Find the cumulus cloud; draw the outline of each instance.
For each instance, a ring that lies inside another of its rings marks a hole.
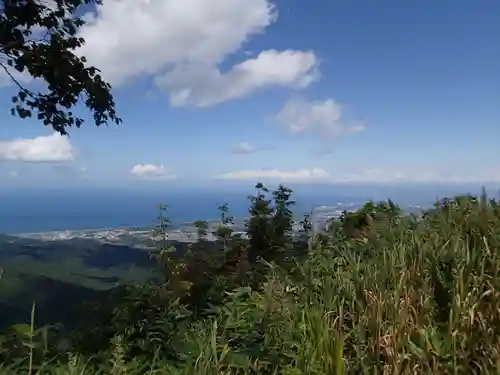
[[[251,144],[247,142],[242,142],[240,143],[231,151],[235,154],[247,154],[255,152],[257,150],[256,147]]]
[[[222,73],[216,67],[205,64],[189,64],[177,66],[174,70],[161,77],[157,77],[155,81],[157,85],[170,91],[170,101],[173,106],[180,106],[190,104],[200,107],[204,107],[246,96],[259,89],[271,86],[279,86],[294,89],[302,89],[318,78],[318,72],[316,68],[316,58],[313,52],[283,51],[270,50],[261,52],[256,58],[247,60],[234,66],[227,73]]]
[[[0,141],[0,161],[40,162],[61,162],[74,160],[74,149],[67,136],[62,136],[58,133],[53,133],[52,135],[33,138],[21,138],[9,141]]]
[[[178,176],[174,174],[165,169],[163,165],[145,164],[137,164],[130,171],[133,176],[139,179],[150,180],[155,180],[174,179]]]
[[[364,124],[358,121],[354,122],[348,122],[342,121],[342,106],[331,98],[323,101],[307,101],[302,98],[294,98],[287,101],[276,117],[277,121],[285,125],[294,133],[302,133],[314,128],[319,130],[323,135],[338,135],[345,132],[358,132],[364,129]]]
[[[115,85],[143,75],[154,77],[157,86],[170,91],[170,100],[173,105],[186,105],[207,106],[248,95],[258,89],[273,85],[300,89],[307,86],[318,77],[317,59],[313,52],[289,50],[279,51],[273,50],[261,51],[255,58],[248,58],[223,72],[218,67],[230,55],[239,51],[250,38],[263,32],[277,17],[277,9],[267,0],[220,0],[213,2],[202,0],[108,0],[98,7],[95,15],[86,14],[87,23],[79,33],[87,42],[79,51],[88,61],[101,69],[105,78]]]
[[[249,170],[243,170],[226,173],[217,177],[218,179],[231,180],[276,180],[282,182],[292,181],[299,182],[321,181],[329,179],[329,174],[321,168],[315,168],[308,169],[301,169],[293,171],[283,171],[275,169]]]

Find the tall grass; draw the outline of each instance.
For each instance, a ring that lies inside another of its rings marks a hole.
[[[170,340],[176,353],[166,353],[158,349],[135,355],[132,347],[138,343],[126,341],[130,332],[125,331],[113,339],[108,349],[94,358],[85,358],[77,353],[59,354],[41,358],[33,354],[34,343],[30,344],[31,357],[0,365],[0,374],[114,374],[189,374],[193,375],[254,374],[299,375],[384,374],[500,374],[500,211],[496,202],[468,197],[454,200],[419,219],[410,217],[379,218],[369,223],[370,228],[354,238],[345,235],[340,226],[333,225],[329,233],[315,235],[311,241],[307,258],[290,271],[268,263],[266,280],[260,289],[242,287],[227,292],[225,300],[200,319],[179,319],[175,334],[162,333],[161,327],[151,328],[151,333]]]

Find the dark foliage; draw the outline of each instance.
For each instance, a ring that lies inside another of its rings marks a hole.
[[[103,80],[97,68],[87,65],[85,57],[79,56],[74,52],[86,42],[77,35],[78,30],[85,22],[74,14],[83,3],[89,5],[101,2],[94,0],[58,0],[50,3],[36,0],[2,0],[0,18],[0,66],[8,75],[17,87],[19,93],[12,97],[12,114],[24,119],[35,116],[46,126],[52,126],[54,130],[65,135],[70,126],[80,127],[84,121],[83,117],[76,114],[73,108],[80,100],[91,111],[94,123],[98,126],[111,122],[118,124],[122,121],[116,114],[114,99],[110,91],[110,85]],[[41,91],[32,90],[13,74],[14,70],[20,73],[28,74],[45,85],[45,89]],[[54,7],[47,6],[52,3]]]

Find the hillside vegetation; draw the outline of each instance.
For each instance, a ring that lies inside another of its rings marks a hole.
[[[500,374],[500,204],[486,197],[464,196],[442,200],[421,217],[404,215],[393,202],[368,203],[356,213],[345,213],[331,224],[326,233],[313,233],[306,215],[301,236],[292,236],[292,191],[282,186],[272,193],[259,183],[255,196],[250,198],[248,240],[236,237],[228,225],[231,221],[227,205],[220,206],[221,222],[216,246],[208,246],[204,238],[206,226],[198,221],[198,240],[181,257],[172,257],[166,236],[168,209],[161,207],[157,237],[158,251],[153,254],[164,277],[162,284],[127,285],[109,292],[74,312],[71,331],[62,326],[38,327],[34,305],[31,324],[14,325],[5,331],[0,343],[0,374],[94,375],[177,374],[205,375],[254,374],[298,375],[365,374]]]

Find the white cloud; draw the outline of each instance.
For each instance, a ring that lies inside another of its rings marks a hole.
[[[364,124],[361,122],[348,122],[342,121],[342,106],[331,98],[323,101],[307,101],[302,98],[294,98],[286,102],[280,111],[276,116],[277,121],[287,126],[294,133],[301,133],[317,127],[323,135],[338,135],[344,132],[358,132],[364,129]]]
[[[51,135],[32,138],[22,138],[9,141],[0,141],[0,161],[42,162],[57,162],[70,161],[74,160],[74,149],[67,136],[62,136],[56,132]]]
[[[289,181],[302,182],[321,181],[328,180],[329,176],[327,172],[320,168],[313,168],[309,169],[303,169],[292,171],[282,171],[275,169],[251,170],[244,170],[226,173],[217,177],[218,179],[231,180],[277,180],[282,182]]]
[[[380,168],[373,168],[357,172],[347,173],[331,173],[331,177],[330,181],[333,183],[403,183],[407,182],[420,183],[473,183],[496,182],[500,182],[500,171],[487,171],[466,173],[466,171],[459,173],[454,173],[426,170],[418,170],[398,171]]]
[[[271,86],[278,86],[296,89],[303,89],[318,78],[317,64],[315,55],[311,52],[267,50],[260,53],[256,58],[247,60],[234,66],[227,73],[221,73],[217,67],[203,64],[180,65],[162,77],[157,77],[155,81],[158,86],[170,90],[170,101],[172,105],[179,106],[190,104],[200,107],[204,107],[246,96],[259,89]]]
[[[248,154],[256,151],[257,150],[256,147],[251,144],[247,142],[242,142],[240,143],[231,151],[235,154]]]
[[[315,182],[336,184],[349,183],[383,183],[393,184],[402,183],[472,183],[478,184],[485,183],[500,183],[500,171],[483,171],[479,173],[468,173],[456,174],[444,172],[424,170],[414,170],[403,172],[380,168],[373,168],[360,171],[346,173],[338,172],[328,172],[320,168],[312,168],[310,169],[304,169],[288,171],[283,171],[275,169],[251,170],[243,170],[226,173],[217,177],[217,179],[228,180],[272,180],[282,182]]]
[[[163,165],[146,164],[137,164],[130,170],[131,174],[137,178],[147,180],[156,180],[173,179],[177,178],[177,175],[171,173],[165,169]]]
[[[365,125],[363,122],[359,121],[353,121],[348,124],[348,128],[347,130],[352,133],[355,133],[363,131],[365,129]]]
[[[267,0],[219,0],[215,1],[197,0],[108,0],[98,7],[96,16],[87,15],[88,22],[81,30],[80,35],[87,41],[79,52],[87,57],[88,61],[101,69],[105,78],[116,85],[143,75],[153,76],[158,86],[170,90],[170,100],[173,105],[187,105],[206,106],[248,95],[255,90],[273,85],[300,89],[305,87],[318,77],[316,57],[314,53],[290,50],[280,51],[273,50],[261,51],[255,58],[250,58],[231,67],[224,73],[218,67],[230,55],[242,49],[243,45],[252,37],[263,32],[277,17],[277,9]]]

